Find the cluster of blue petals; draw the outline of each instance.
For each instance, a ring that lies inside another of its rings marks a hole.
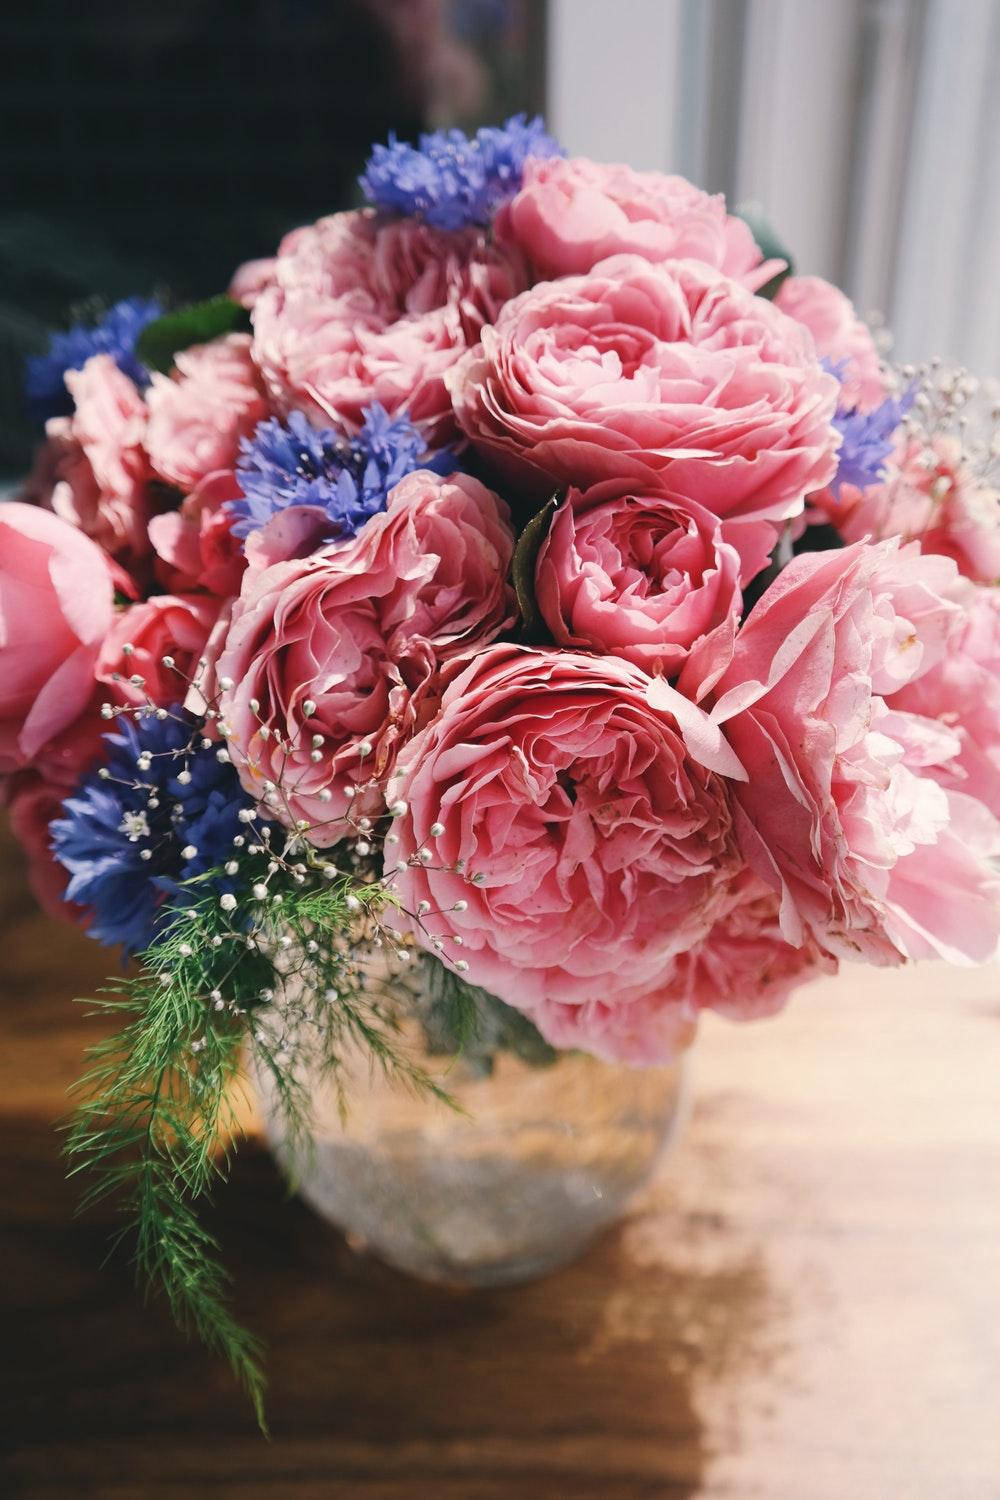
[[[293,411],[284,422],[274,417],[259,424],[251,439],[243,439],[236,471],[244,498],[228,502],[234,535],[243,537],[266,524],[273,516],[293,506],[318,507],[329,519],[329,542],[353,535],[371,515],[385,508],[389,491],[407,474],[423,466],[444,474],[455,470],[455,459],[447,450],[428,455],[423,435],[404,415],[391,418],[377,402],[365,410],[363,426],[357,436],[349,438],[333,429],[314,428],[301,412]]]
[[[149,378],[146,368],[135,356],[136,345],[142,331],[164,313],[161,304],[156,299],[130,298],[115,303],[96,324],[77,323],[66,331],[52,334],[46,353],[28,358],[26,363],[25,392],[32,415],[41,423],[53,416],[71,414],[73,403],[65,384],[66,371],[81,369],[94,354],[105,353],[111,355],[120,369],[140,386],[146,386]]]
[[[546,131],[540,117],[529,120],[522,114],[510,118],[502,126],[480,128],[472,139],[457,129],[437,131],[421,135],[416,146],[390,135],[388,144],[375,146],[359,182],[367,200],[382,211],[403,216],[417,216],[438,229],[455,230],[470,225],[488,225],[499,205],[518,191],[527,159],[565,155],[563,149]]]
[[[913,402],[916,389],[909,389],[900,396],[887,398],[871,412],[865,412],[855,409],[838,409],[832,422],[841,436],[837,472],[830,486],[833,495],[838,499],[842,485],[848,484],[862,490],[877,484],[884,478],[885,464],[892,451],[896,432]]]
[[[144,951],[168,923],[172,911],[204,895],[205,882],[190,887],[184,883],[222,866],[233,854],[233,839],[242,829],[240,810],[252,806],[231,764],[218,761],[216,746],[202,747],[198,723],[178,707],[162,720],[152,712],[139,721],[124,717],[117,732],[105,736],[107,778],[91,773],[63,804],[63,816],[49,824],[53,851],[70,875],[64,899],[91,909],[90,935],[106,945],[121,945],[126,955]],[[233,889],[233,883],[222,876],[212,883],[219,893]],[[151,755],[149,769],[139,769],[139,757]]]

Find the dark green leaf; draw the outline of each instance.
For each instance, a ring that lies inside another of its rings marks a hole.
[[[544,626],[535,597],[535,569],[537,557],[561,497],[555,495],[529,521],[518,539],[514,552],[512,564],[512,578],[518,603],[527,633],[531,635],[538,634]]]
[[[193,345],[209,342],[229,332],[249,330],[251,325],[248,310],[224,294],[173,311],[150,323],[143,331],[137,343],[137,356],[149,369],[166,373],[171,369],[177,353]]]
[[[794,271],[794,262],[790,252],[781,240],[757,203],[748,202],[736,206],[735,214],[747,224],[764,259],[783,259],[786,263],[786,268],[780,271],[757,291],[757,295],[773,301],[782,284]]]

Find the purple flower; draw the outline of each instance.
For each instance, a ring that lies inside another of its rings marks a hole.
[[[835,498],[839,499],[841,487],[846,483],[862,491],[878,483],[884,476],[884,465],[892,451],[895,433],[912,404],[916,393],[916,387],[911,387],[898,397],[888,397],[872,411],[838,408],[832,422],[841,436],[837,472],[829,487]]]
[[[367,200],[385,213],[419,217],[438,229],[455,230],[468,225],[488,225],[500,204],[519,190],[525,163],[529,158],[564,155],[563,148],[546,132],[540,116],[529,121],[523,114],[509,118],[503,125],[482,127],[471,139],[455,128],[421,135],[416,147],[390,136],[387,145],[376,145],[359,181]]]
[[[26,363],[25,392],[33,416],[41,423],[53,416],[71,414],[74,403],[66,388],[64,378],[67,370],[79,370],[95,353],[111,354],[120,369],[141,387],[148,383],[148,372],[135,356],[136,343],[144,328],[163,314],[163,308],[156,299],[130,298],[114,304],[95,325],[75,324],[68,330],[51,335],[47,353],[29,358]]]

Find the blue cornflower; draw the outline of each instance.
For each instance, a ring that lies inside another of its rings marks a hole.
[[[897,397],[888,397],[872,411],[866,413],[856,409],[838,408],[832,423],[841,435],[841,444],[838,454],[838,469],[829,489],[839,499],[840,487],[846,483],[863,490],[879,483],[884,476],[884,464],[892,452],[894,435],[912,405],[917,387],[912,386]]]
[[[119,731],[105,736],[107,777],[93,772],[63,804],[64,815],[49,824],[53,851],[71,875],[64,898],[92,909],[89,934],[105,945],[122,945],[126,955],[144,951],[166,924],[171,910],[196,898],[204,888],[182,884],[221,865],[232,856],[233,838],[241,831],[240,810],[254,806],[242,788],[232,764],[218,760],[217,746],[202,747],[198,722],[178,707],[161,720],[152,712],[139,721],[122,717]],[[216,883],[220,892],[233,887],[224,877]]]
[[[385,508],[388,492],[404,475],[424,466],[446,474],[456,469],[454,457],[446,450],[429,456],[423,436],[405,416],[390,417],[378,402],[365,409],[363,426],[357,436],[350,439],[332,429],[315,429],[301,412],[293,411],[284,423],[275,417],[258,424],[252,438],[242,440],[237,472],[244,498],[228,502],[234,535],[244,537],[288,507],[307,505],[321,508],[329,518],[330,532],[326,540],[338,540],[353,535],[371,515]]]
[[[74,406],[63,379],[67,371],[81,369],[90,357],[99,353],[111,354],[120,369],[140,386],[145,386],[149,379],[147,369],[136,359],[135,350],[138,339],[145,327],[163,314],[163,308],[157,300],[136,297],[120,301],[112,306],[97,323],[91,326],[78,323],[66,331],[52,334],[46,354],[29,357],[26,363],[25,391],[32,414],[40,423],[53,416],[70,414]]]
[[[500,204],[519,190],[527,158],[565,155],[562,147],[546,132],[540,116],[529,121],[523,113],[507,120],[503,125],[482,127],[471,139],[458,129],[443,130],[420,135],[417,147],[390,136],[388,144],[375,146],[359,182],[368,201],[384,212],[422,218],[430,225],[447,230],[489,223]]]

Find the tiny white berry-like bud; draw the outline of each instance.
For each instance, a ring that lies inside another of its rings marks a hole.
[[[140,687],[145,684],[145,678],[140,674],[134,674],[130,676],[129,681],[133,686]]]
[[[193,950],[190,944],[186,943],[182,943],[179,945],[178,952],[185,957],[191,957]]]
[[[263,882],[254,883],[253,890],[253,895],[258,901],[262,901],[266,899],[268,894],[268,888]]]
[[[346,905],[349,911],[355,912],[360,909],[361,904],[357,897],[351,893],[346,898]]]
[[[156,712],[156,718],[161,721],[165,721],[169,716],[168,710],[164,708],[159,708]]]
[[[220,899],[220,906],[223,911],[230,912],[235,911],[237,904],[236,897],[231,893],[224,893]]]
[[[469,966],[467,961],[460,959],[454,962],[454,968],[458,971],[463,973],[468,971]]]
[[[321,762],[322,758],[322,752],[318,749],[314,749],[310,751],[310,759],[312,763],[317,764]]]
[[[266,725],[262,724],[258,732],[261,738],[265,740],[265,741],[269,739],[271,735],[271,729]]]
[[[255,714],[259,711],[260,705],[259,701],[256,697],[249,699],[249,706],[251,711]]]
[[[154,810],[160,806],[159,800],[156,796],[150,795],[147,800],[147,807]]]
[[[308,831],[310,824],[307,819],[296,819],[295,827],[297,831],[302,832]]]
[[[227,749],[223,747],[216,751],[216,761],[222,764],[227,764],[231,763],[231,757]]]
[[[332,799],[332,794],[329,788],[321,788],[317,795],[319,800],[324,803],[329,803]]]
[[[394,844],[399,842],[398,836],[394,833],[390,832],[385,835],[384,842],[388,844]]]
[[[445,826],[440,822],[436,822],[430,826],[429,835],[433,838],[439,838],[445,831]]]
[[[219,679],[219,684],[222,690],[229,691],[233,689],[234,685],[233,678],[226,676],[224,676]]]
[[[246,824],[254,822],[255,813],[253,809],[249,808],[244,808],[239,810],[238,817],[239,821]]]
[[[464,941],[461,935],[453,934],[451,940],[455,945],[462,946]]]
[[[282,893],[275,893],[272,898],[273,905],[282,905],[284,900]]]
[[[139,851],[140,860],[147,861],[152,860],[152,850],[145,848]]]
[[[463,912],[467,910],[468,906],[468,902],[463,899],[458,899],[453,905],[452,910],[456,912]]]
[[[114,717],[114,709],[110,703],[105,703],[101,705],[100,711],[102,719],[109,720]]]
[[[159,974],[159,982],[164,985],[170,984],[173,978],[172,971],[168,970],[165,970]]]
[[[473,884],[480,886],[484,884],[486,877],[482,872],[476,872],[471,878]]]
[[[335,989],[329,988],[324,991],[324,998],[326,1002],[331,1004],[336,1003],[339,998],[339,992]]]
[[[317,705],[313,699],[306,699],[302,705],[302,711],[305,717],[311,717],[315,714]]]
[[[408,805],[405,800],[399,799],[390,804],[388,811],[393,818],[404,816],[408,810]]]
[[[425,899],[423,899],[418,903],[417,910],[418,915],[425,915],[431,910],[430,902]]]
[[[187,785],[191,783],[192,777],[190,772],[185,769],[180,772],[177,777],[177,781],[182,785]]]
[[[101,767],[98,772],[98,776],[102,779],[110,779],[111,773],[107,767]]]
[[[192,860],[197,857],[198,851],[196,846],[189,844],[182,848],[181,855],[184,860]]]
[[[237,834],[232,841],[234,847],[242,847],[246,844],[245,836]]]
[[[363,740],[357,747],[359,757],[363,759],[372,754],[373,748],[372,743],[367,740]]]
[[[222,946],[223,940],[220,935],[214,935],[211,941],[211,946],[216,949]]]
[[[210,998],[215,1002],[222,1000],[221,992],[217,989],[213,989],[210,993]]]
[[[135,649],[134,645],[132,643],[126,642],[121,647],[122,654],[127,656],[133,654]]]
[[[309,939],[306,944],[307,953],[314,954],[318,951],[318,943],[313,939]]]
[[[323,746],[325,742],[323,735],[315,734],[311,738],[311,743],[314,748],[319,748]]]
[[[417,856],[420,862],[425,865],[430,863],[433,857],[430,851],[425,848],[421,848],[418,852]]]
[[[172,655],[163,655],[161,659],[163,667],[172,668],[175,666],[175,661]]]
[[[230,875],[236,875],[239,870],[239,865],[237,860],[230,860],[224,865],[225,872]]]

